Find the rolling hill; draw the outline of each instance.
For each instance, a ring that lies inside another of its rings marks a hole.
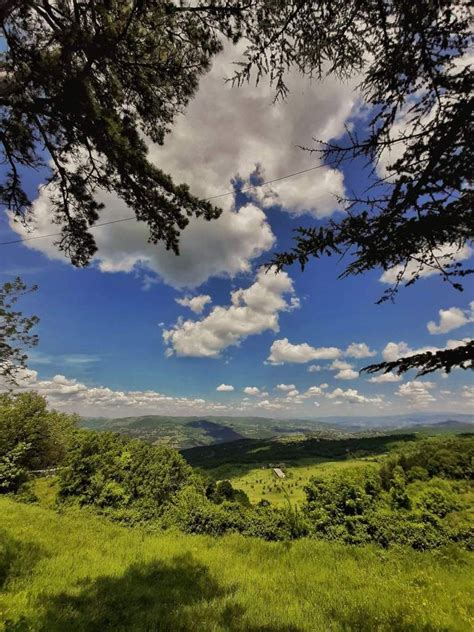
[[[277,436],[290,436],[301,435],[319,438],[349,438],[362,432],[374,434],[413,432],[427,432],[431,434],[442,432],[474,432],[474,415],[454,414],[422,413],[418,414],[371,417],[333,417],[321,419],[282,419],[259,417],[194,416],[182,417],[153,415],[116,418],[93,417],[81,419],[80,427],[101,431],[113,431],[125,434],[130,437],[144,439],[153,443],[162,443],[181,449],[225,443],[249,439],[265,440]]]

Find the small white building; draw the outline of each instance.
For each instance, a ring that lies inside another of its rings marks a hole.
[[[286,477],[285,473],[279,468],[273,468],[273,471],[277,477],[282,479]]]

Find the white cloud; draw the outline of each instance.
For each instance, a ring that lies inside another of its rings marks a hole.
[[[335,359],[331,364],[329,368],[335,370],[344,370],[351,369],[353,365],[347,362],[340,360]]]
[[[355,379],[359,377],[358,371],[354,370],[353,365],[347,362],[340,360],[334,360],[329,368],[333,370],[337,370],[338,372],[335,376],[336,379],[350,380]]]
[[[398,343],[392,342],[387,343],[382,353],[383,358],[386,362],[390,362],[395,361],[402,357],[407,357],[428,351],[432,351],[433,352],[439,350],[435,347],[423,347],[418,349],[414,349],[410,348],[408,344],[402,341]]]
[[[223,350],[232,345],[237,345],[248,336],[257,334],[267,330],[279,331],[279,312],[293,309],[290,303],[286,300],[285,295],[293,296],[294,291],[292,281],[286,272],[275,274],[261,269],[257,274],[255,282],[249,288],[236,290],[231,293],[231,305],[226,307],[218,306],[214,307],[207,316],[198,321],[179,319],[173,328],[163,331],[163,338],[168,347],[168,353],[180,356],[208,357],[217,358]]]
[[[294,390],[296,388],[294,384],[278,384],[275,388],[281,391],[285,392]]]
[[[381,396],[367,397],[361,394],[355,389],[350,389],[344,390],[338,387],[331,392],[327,393],[326,397],[331,400],[345,401],[349,403],[356,404],[370,403],[373,404],[382,404],[383,400]]]
[[[323,368],[322,366],[313,364],[309,366],[307,370],[311,373],[314,372],[318,372],[322,370]]]
[[[102,360],[99,356],[88,354],[64,354],[54,355],[46,354],[40,351],[32,350],[28,354],[29,363],[35,365],[48,365],[52,364],[70,366],[77,368],[84,367],[100,362]]]
[[[246,395],[255,396],[260,396],[261,394],[260,388],[253,386],[254,387],[248,386],[244,388],[243,391]]]
[[[146,271],[155,273],[168,284],[176,288],[197,287],[211,277],[230,277],[250,271],[252,261],[273,246],[275,239],[263,211],[250,203],[237,210],[225,210],[219,219],[211,222],[201,219],[193,219],[182,234],[180,245],[180,255],[176,256],[162,244],[148,244],[148,229],[144,223],[134,221],[114,224],[98,228],[93,232],[99,249],[94,260],[101,272],[108,273]],[[35,234],[57,233],[57,225],[52,224],[49,202],[43,192],[34,204]],[[101,222],[131,215],[123,202],[108,194],[98,196],[99,201],[104,202],[106,207],[101,213]],[[66,257],[53,245],[57,238],[47,238],[39,240],[24,242],[27,247],[39,249],[50,258],[66,262]],[[23,225],[11,221],[11,227],[23,237],[29,235]]]
[[[376,355],[375,351],[370,350],[369,346],[365,343],[356,343],[354,342],[349,345],[344,353],[345,356],[355,358],[363,358],[372,357]]]
[[[196,295],[198,296],[180,298],[174,299],[177,303],[190,309],[195,313],[200,314],[202,313],[206,305],[212,302],[211,296],[207,295]]]
[[[322,384],[319,386],[312,386],[308,388],[304,395],[304,396],[309,398],[310,397],[317,395],[325,395],[324,391],[327,387],[328,389],[328,384]]]
[[[232,62],[239,58],[239,49],[230,47],[214,61],[212,71],[202,78],[198,94],[191,101],[185,113],[177,118],[163,146],[149,144],[149,159],[172,175],[176,183],[187,182],[193,194],[204,198],[231,190],[231,180],[238,174],[247,179],[258,163],[266,177],[273,179],[317,165],[319,159],[297,147],[309,144],[311,138],[333,139],[344,133],[344,125],[357,107],[358,96],[354,89],[359,80],[355,77],[346,83],[326,76],[323,90],[319,81],[312,81],[296,72],[289,76],[290,96],[284,101],[273,103],[274,90],[264,82],[233,88],[223,80],[235,71]],[[149,233],[145,224],[132,221],[99,227],[93,231],[99,249],[93,260],[104,273],[144,270],[146,288],[151,286],[153,273],[175,288],[196,287],[214,276],[232,276],[249,271],[253,260],[273,246],[274,238],[263,211],[251,203],[235,212],[233,195],[214,200],[225,210],[219,220],[210,222],[193,218],[181,237],[181,255],[177,257],[162,246],[147,243]],[[337,208],[336,195],[344,195],[343,175],[337,170],[323,165],[322,168],[273,184],[266,199],[260,188],[255,197],[263,207],[276,202],[293,215],[307,212],[316,217],[329,217]],[[35,203],[36,234],[56,233],[59,227],[51,222],[51,205],[44,191]],[[107,205],[100,217],[101,222],[118,219],[133,214],[116,195],[99,194],[97,199]],[[42,239],[24,243],[26,247],[42,251],[50,258],[67,261],[53,244],[56,239]],[[21,237],[26,235],[20,222],[10,225]]]
[[[358,97],[354,91],[358,78],[343,84],[335,78],[324,78],[324,90],[319,81],[312,81],[296,72],[290,73],[288,80],[290,93],[285,101],[273,103],[274,89],[263,80],[256,86],[251,83],[235,89],[223,80],[235,71],[232,62],[236,61],[237,49],[228,46],[225,53],[215,59],[211,72],[202,79],[199,93],[190,103],[184,116],[179,118],[163,147],[153,145],[150,156],[159,164],[165,164],[168,171],[180,181],[189,182],[194,193],[204,196],[220,193],[236,172],[246,178],[259,163],[266,180],[315,166],[315,156],[299,149],[297,145],[307,145],[311,138],[334,138],[344,133],[344,124],[354,111]],[[295,177],[256,191],[259,201],[266,206],[278,200],[287,211],[297,215],[306,210],[318,218],[330,215],[338,207],[333,195],[344,192],[342,177],[339,171],[326,167]],[[198,161],[193,147],[198,151]]]
[[[427,328],[430,334],[443,334],[458,328],[468,323],[474,322],[474,300],[469,305],[469,310],[464,310],[454,307],[447,309],[440,309],[438,313],[440,318],[438,326],[434,321],[430,321],[427,325]]]
[[[409,405],[416,407],[423,407],[437,400],[430,392],[434,387],[433,382],[410,381],[398,387],[396,394],[405,399]]]
[[[25,370],[17,377],[20,385],[16,390],[34,390],[46,398],[52,407],[70,412],[77,412],[83,415],[91,415],[115,416],[125,414],[155,414],[158,408],[163,414],[176,415],[187,415],[202,414],[220,411],[228,408],[220,404],[200,398],[176,397],[149,390],[145,391],[123,391],[101,386],[89,386],[77,380],[59,374],[48,380],[39,379],[37,371]]]
[[[234,386],[221,383],[216,389],[216,391],[221,392],[230,392],[235,390],[234,387]]]
[[[389,372],[370,378],[368,381],[372,383],[389,383],[398,382],[402,380],[401,376],[391,372]]]
[[[335,376],[336,379],[349,380],[355,379],[359,377],[359,372],[351,368],[347,368],[349,369],[343,369],[338,372]]]
[[[262,408],[266,410],[279,410],[285,407],[280,402],[276,401],[271,401],[267,399],[268,400],[263,400],[257,404],[257,408]]]
[[[81,366],[93,364],[98,362],[102,359],[98,356],[85,354],[71,354],[62,356],[62,361],[65,365],[76,366]]]
[[[402,357],[409,357],[418,354],[429,352],[433,353],[439,351],[441,348],[433,346],[428,346],[416,349],[410,348],[408,344],[402,341],[398,343],[390,342],[386,345],[382,353],[384,360],[388,362],[395,361]],[[445,349],[452,349],[472,341],[470,338],[464,338],[460,340],[452,339],[447,341]]]
[[[289,342],[287,338],[274,341],[270,349],[270,354],[267,361],[272,364],[295,363],[304,363],[318,359],[334,359],[340,357],[342,353],[341,350],[335,347],[325,347],[315,348],[306,343],[298,344],[293,344]]]
[[[422,277],[429,277],[436,274],[439,274],[439,270],[435,267],[424,265],[420,268],[420,264],[415,261],[410,261],[405,270],[403,265],[396,266],[385,271],[380,278],[381,282],[389,284],[395,284],[402,273],[401,281],[405,283],[418,273]],[[456,262],[460,262],[469,259],[474,252],[467,244],[459,249],[456,246],[447,244],[432,252],[442,267]]]

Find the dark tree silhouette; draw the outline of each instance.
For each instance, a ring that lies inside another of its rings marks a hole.
[[[349,262],[341,276],[357,275],[373,269],[396,270],[395,284],[381,297],[380,302],[393,298],[401,285],[411,285],[428,271],[436,271],[456,289],[462,291],[461,278],[473,272],[456,261],[456,256],[473,237],[474,225],[472,210],[473,121],[472,72],[465,56],[472,41],[468,3],[461,1],[422,1],[414,3],[403,0],[370,2],[353,0],[346,3],[351,19],[342,38],[341,63],[337,55],[330,58],[336,68],[352,56],[343,50],[353,44],[355,64],[361,63],[363,78],[361,86],[366,102],[373,106],[367,136],[359,138],[348,131],[346,144],[320,142],[314,149],[328,162],[339,165],[344,161],[363,157],[372,173],[373,182],[366,193],[341,201],[347,212],[344,217],[310,229],[298,229],[295,248],[289,252],[277,254],[271,263],[278,271],[298,261],[303,269],[310,259],[333,254],[348,256]],[[455,348],[420,354],[367,367],[368,372],[396,370],[401,373],[415,367],[420,375],[441,369],[449,372],[453,367],[474,368],[474,345],[470,343]],[[377,172],[377,166],[386,153],[391,161],[382,177]],[[334,28],[329,18],[329,33]],[[307,6],[326,3],[303,3]]]
[[[35,285],[29,289],[19,277],[12,282],[8,282],[0,287],[0,377],[11,383],[15,383],[15,378],[19,370],[26,368],[27,355],[23,349],[36,345],[38,341],[37,335],[31,333],[31,329],[40,321],[37,316],[26,317],[20,312],[12,309],[20,296],[37,289]]]

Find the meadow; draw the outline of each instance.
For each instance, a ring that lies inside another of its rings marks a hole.
[[[454,546],[423,553],[399,546],[386,550],[371,546],[354,547],[341,544],[303,539],[292,542],[267,542],[234,534],[218,537],[185,535],[177,532],[153,533],[137,528],[131,529],[109,522],[83,509],[57,512],[46,506],[21,504],[3,496],[0,500],[0,582],[3,588],[0,598],[0,629],[4,632],[152,632],[224,632],[407,631],[472,631],[474,624],[473,555]],[[45,492],[49,485],[47,481],[42,483]],[[51,500],[44,494],[44,505]]]
[[[285,467],[285,479],[279,479],[275,474],[272,468],[259,466],[240,475],[230,476],[231,483],[235,488],[240,489],[246,493],[251,503],[255,504],[265,500],[276,506],[284,506],[289,502],[293,505],[299,505],[307,498],[304,489],[312,477],[324,478],[348,471],[352,472],[369,467],[378,467],[368,459],[349,459],[351,460],[328,461],[314,462],[314,460],[293,464],[289,467]]]

